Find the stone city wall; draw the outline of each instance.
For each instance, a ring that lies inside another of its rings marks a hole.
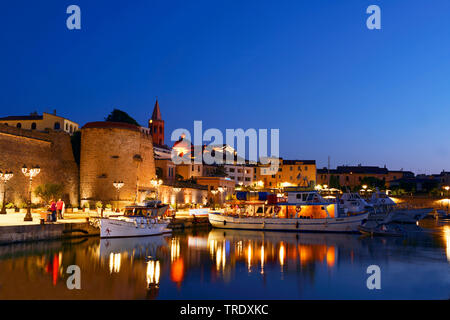
[[[39,184],[49,183],[62,184],[64,187],[63,194],[63,198],[67,204],[78,205],[79,178],[78,167],[74,159],[70,139],[70,135],[64,132],[51,131],[45,132],[17,128],[0,124],[0,170],[5,171],[13,171],[14,175],[12,179],[6,184],[6,202],[12,202],[17,206],[26,204],[28,197],[29,183],[29,179],[23,175],[21,170],[24,164],[29,168],[36,165],[40,166],[41,170],[38,176],[33,179],[32,186],[33,191]],[[32,199],[33,203],[41,202],[41,200],[32,193]],[[0,204],[3,200],[3,185],[0,185]]]

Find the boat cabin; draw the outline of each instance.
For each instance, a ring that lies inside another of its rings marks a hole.
[[[308,204],[320,204],[318,203],[328,204],[329,202],[324,199],[317,191],[301,191],[299,192],[289,192],[288,195],[288,203],[293,204],[305,205]]]
[[[164,208],[168,206],[164,204],[160,201],[153,200],[146,203],[144,206],[138,205],[129,206],[125,207],[125,209],[124,216],[129,217],[152,217],[154,218],[160,216],[165,212]]]

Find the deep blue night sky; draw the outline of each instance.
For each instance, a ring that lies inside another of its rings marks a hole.
[[[0,8],[0,116],[28,114],[33,111],[52,111],[83,124],[90,121],[103,120],[114,107],[127,111],[144,126],[151,114],[156,96],[159,100],[163,117],[166,121],[166,138],[176,128],[192,128],[194,120],[203,120],[203,128],[280,128],[280,156],[293,159],[316,159],[319,167],[325,166],[330,155],[332,167],[343,164],[385,165],[389,168],[411,170],[417,173],[434,173],[450,169],[450,0],[393,1],[364,0],[250,1],[215,0],[195,1],[144,0],[122,1],[85,0],[23,1],[4,2]],[[72,32],[66,28],[66,8],[71,4],[80,5],[82,14],[82,30]],[[366,9],[371,3],[381,6],[382,30],[366,29]]]

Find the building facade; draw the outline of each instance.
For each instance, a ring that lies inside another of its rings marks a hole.
[[[239,164],[235,163],[233,164],[225,164],[224,167],[228,177],[234,181],[235,185],[251,186],[255,184],[256,176],[257,166],[244,163],[245,164]]]
[[[329,169],[325,168],[321,169],[317,169],[317,184],[335,187],[354,187],[361,186],[362,183],[369,178],[374,178],[385,182],[388,187],[390,182],[395,180],[414,177],[414,172],[398,170],[396,171],[389,171],[386,167],[366,166],[359,165],[357,166],[339,166],[335,169]]]
[[[316,160],[287,160],[280,158],[278,170],[274,173],[270,166],[271,165],[258,165],[256,177],[256,182],[257,184],[269,189],[273,188],[294,187],[314,187],[316,184]]]
[[[4,125],[25,129],[40,131],[50,130],[67,132],[71,135],[75,132],[79,130],[79,126],[77,123],[63,117],[56,115],[56,109],[53,115],[45,112],[41,115],[34,113],[30,115],[26,116],[9,116],[0,118],[0,123]]]

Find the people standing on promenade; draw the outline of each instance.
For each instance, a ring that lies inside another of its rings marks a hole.
[[[65,202],[60,199],[59,199],[56,204],[57,212],[58,219],[63,219],[63,213],[65,206]]]
[[[50,210],[52,214],[52,221],[55,222],[57,221],[56,213],[57,209],[57,207],[56,203],[52,198],[50,206]]]

